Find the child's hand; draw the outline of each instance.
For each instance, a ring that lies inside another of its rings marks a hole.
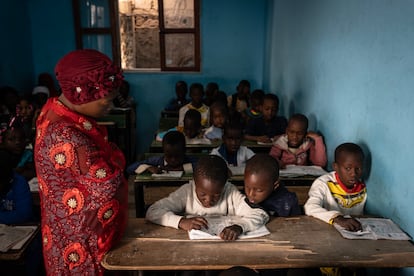
[[[178,226],[181,229],[188,231],[192,229],[200,230],[203,227],[207,229],[208,227],[208,223],[206,219],[202,217],[197,217],[187,218],[183,217],[180,221]]]
[[[309,131],[306,136],[306,137],[310,138],[314,140],[318,138],[320,135],[318,133],[311,131]]]
[[[221,239],[226,240],[236,240],[242,233],[242,228],[238,225],[232,225],[223,229],[219,236],[220,236]]]
[[[362,228],[361,223],[357,220],[353,218],[346,218],[342,216],[338,216],[333,219],[334,224],[335,223],[336,223],[344,228],[349,231],[355,232],[361,230],[362,230]]]
[[[271,143],[272,141],[269,137],[264,135],[265,136],[258,136],[257,139],[258,142],[267,143]]]
[[[151,166],[147,168],[147,172],[148,171],[153,174],[157,174],[162,172],[161,168],[159,167],[153,166]]]

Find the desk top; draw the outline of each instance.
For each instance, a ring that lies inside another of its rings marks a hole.
[[[0,261],[12,261],[21,260],[21,259],[25,253],[25,252],[27,248],[31,243],[34,238],[38,233],[40,231],[40,227],[37,227],[30,235],[30,236],[28,239],[20,249],[10,249],[6,252],[0,252]]]
[[[222,143],[221,139],[216,141],[212,141],[211,144],[186,144],[186,148],[190,151],[194,151],[197,150],[201,151],[205,150],[209,152],[214,148],[219,147]],[[258,144],[257,142],[253,141],[243,140],[242,145],[247,147],[251,149],[255,152],[269,152],[271,147],[271,145],[267,144]],[[162,143],[159,141],[153,140],[150,146],[150,151],[153,152],[161,152],[162,150]]]
[[[375,240],[346,240],[330,225],[311,217],[301,216],[286,218],[273,218],[267,226],[271,234],[260,238],[230,242],[215,240],[194,241],[189,239],[186,231],[155,225],[142,219],[130,219],[127,231],[120,244],[108,252],[101,263],[107,270],[203,270],[226,269],[233,266],[246,266],[257,269],[323,267],[321,266],[356,267],[405,267],[414,266],[414,245],[409,241]]]

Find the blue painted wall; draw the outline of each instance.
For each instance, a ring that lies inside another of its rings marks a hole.
[[[25,0],[21,1],[8,1],[1,4],[3,6],[0,10],[0,37],[1,35],[0,51],[2,55],[0,59],[0,86],[11,86],[16,88],[21,94],[32,88],[31,83],[33,72],[33,63],[31,47],[32,47],[31,36],[27,5]]]
[[[130,82],[131,94],[137,102],[137,146],[140,153],[147,151],[150,143],[157,128],[161,111],[171,97],[175,96],[174,87],[176,81],[183,79],[189,83],[200,82],[204,85],[211,81],[216,81],[225,92],[229,94],[234,92],[239,81],[245,79],[250,80],[253,88],[262,87],[262,79],[265,56],[266,12],[268,1],[242,0],[210,0],[201,2],[201,73],[139,73],[125,72],[126,80]],[[45,71],[52,72],[56,63],[61,56],[75,48],[71,1],[33,0],[28,0],[33,37],[33,51],[34,71],[35,75]]]
[[[321,131],[325,136],[330,163],[336,146],[345,141],[351,141],[361,144],[367,152],[369,167],[367,181],[369,196],[367,206],[369,213],[390,217],[412,236],[414,236],[413,198],[414,186],[411,181],[414,158],[412,147],[414,134],[414,53],[414,2],[407,0],[392,1],[384,0],[356,0],[340,1],[318,0],[298,0],[286,1],[280,0],[274,2],[272,21],[269,33],[272,38],[269,54],[270,63],[267,68],[269,73],[265,78],[265,85],[280,93],[283,102],[281,111],[287,116],[295,112],[301,112],[310,116],[312,122],[311,127]],[[413,270],[405,270],[409,274]]]

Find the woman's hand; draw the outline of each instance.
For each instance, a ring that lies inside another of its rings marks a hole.
[[[236,240],[242,233],[242,228],[238,225],[232,225],[223,229],[219,236],[220,236],[221,239],[226,240]]]

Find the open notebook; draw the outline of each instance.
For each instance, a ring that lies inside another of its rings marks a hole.
[[[220,239],[219,235],[225,227],[235,224],[233,221],[233,217],[229,216],[214,216],[210,217],[204,217],[207,219],[209,228],[207,229],[204,228],[200,230],[193,230],[188,231],[190,240],[211,239]],[[270,234],[268,230],[265,225],[264,225],[256,230],[247,232],[239,236],[239,239],[243,239],[254,238],[264,236]]]
[[[10,249],[15,249],[17,250],[23,247],[23,246],[30,238],[36,230],[38,226],[11,226],[0,224],[0,252],[6,252]]]

